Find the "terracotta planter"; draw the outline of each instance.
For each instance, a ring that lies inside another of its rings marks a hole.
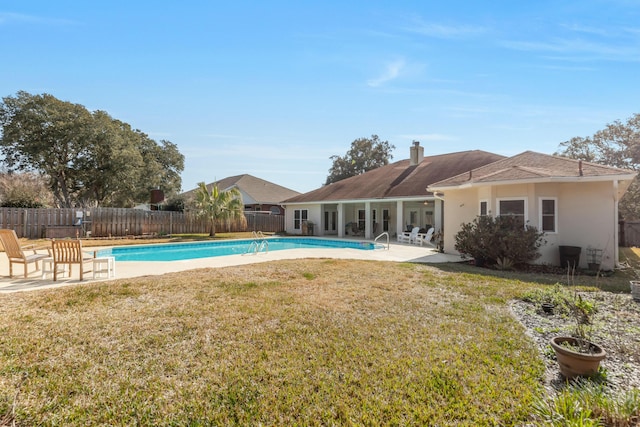
[[[587,341],[586,343],[591,353],[584,353],[573,350],[562,345],[562,343],[567,343],[573,345],[577,345],[578,339],[571,337],[555,337],[551,339],[551,345],[556,354],[561,374],[567,378],[573,378],[577,376],[591,376],[598,372],[600,361],[606,357],[606,353],[602,348],[595,344]]]

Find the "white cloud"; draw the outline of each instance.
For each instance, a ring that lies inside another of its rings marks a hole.
[[[571,31],[581,33],[600,36],[608,36],[610,35],[609,31],[602,28],[591,27],[578,24],[563,24],[560,26]]]
[[[62,19],[42,17],[38,16],[7,12],[0,12],[0,25],[15,23],[41,24],[54,25],[64,25],[75,24],[73,21]]]
[[[404,60],[398,60],[391,63],[387,64],[385,69],[382,74],[375,78],[369,79],[366,84],[372,87],[377,87],[382,85],[399,77],[406,64]]]
[[[537,41],[506,41],[502,42],[503,46],[510,49],[522,51],[560,54],[567,55],[564,57],[554,57],[554,59],[601,59],[627,61],[636,61],[640,60],[640,55],[635,45],[624,45],[620,43],[603,43],[587,41],[582,39],[567,39],[557,38],[550,41],[543,42]]]
[[[405,28],[406,31],[426,36],[447,39],[453,39],[473,37],[487,32],[488,30],[484,27],[480,26],[458,25],[450,25],[435,23],[428,23],[424,22],[420,19],[418,19],[415,24]]]
[[[399,138],[405,138],[414,141],[414,140],[422,142],[427,141],[454,141],[459,138],[449,135],[434,133],[430,133],[428,134],[408,134],[398,135]]]
[[[0,12],[0,25],[12,22],[36,22],[37,18],[32,16],[14,13],[4,12]]]

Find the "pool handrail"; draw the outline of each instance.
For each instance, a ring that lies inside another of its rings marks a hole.
[[[390,248],[390,237],[388,232],[383,232],[374,239],[374,243],[377,243],[378,239],[383,238],[381,237],[386,236],[386,250],[389,250]]]
[[[267,240],[261,231],[253,231],[252,233],[253,239],[245,253],[253,252],[254,255],[264,250],[265,253],[268,253],[269,249],[269,245]]]

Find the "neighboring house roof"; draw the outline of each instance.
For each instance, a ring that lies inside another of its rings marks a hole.
[[[518,155],[500,160],[474,169],[469,172],[460,174],[434,183],[429,186],[430,190],[444,190],[454,188],[465,188],[475,186],[535,182],[573,182],[623,180],[630,181],[636,173],[630,170],[616,168],[594,163],[529,151],[526,151]]]
[[[427,186],[435,182],[505,158],[503,156],[479,150],[468,151],[424,157],[422,161],[416,165],[411,165],[409,159],[400,161],[327,185],[315,190],[287,199],[282,203],[301,203],[373,199],[395,199],[415,197],[425,197],[431,195],[427,190]]]
[[[216,181],[219,190],[228,190],[234,187],[243,193],[243,200],[245,204],[277,204],[282,200],[301,194],[296,191],[253,176],[248,174],[244,174],[226,178]],[[196,188],[182,194],[189,197],[195,194]],[[205,185],[210,192],[214,184],[213,182]]]

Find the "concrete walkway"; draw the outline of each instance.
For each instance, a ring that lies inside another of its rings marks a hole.
[[[30,273],[28,278],[22,277],[22,265],[14,265],[14,277],[10,280],[7,256],[0,252],[0,293],[4,293],[45,289],[66,286],[75,284],[156,275],[201,268],[213,268],[242,265],[288,259],[323,258],[351,259],[396,262],[435,263],[458,262],[462,259],[457,255],[439,253],[430,248],[406,244],[395,244],[391,243],[389,249],[363,250],[344,248],[324,248],[281,250],[249,255],[234,255],[178,261],[160,262],[120,261],[116,262],[116,279],[94,279],[91,271],[85,273],[83,282],[78,280],[78,266],[74,266],[72,277],[59,277],[55,283],[49,274],[47,279],[41,279],[41,271],[35,272],[33,264],[29,266]],[[102,248],[85,248],[92,251]]]

